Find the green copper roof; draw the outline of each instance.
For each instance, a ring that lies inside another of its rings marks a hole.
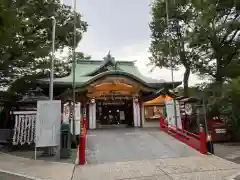
[[[116,61],[113,59],[107,59],[103,60],[78,60],[76,66],[75,74],[76,86],[82,86],[86,85],[94,80],[96,80],[101,77],[103,76],[118,75],[125,75],[130,77],[146,85],[151,87],[152,85],[157,86],[155,85],[165,84],[165,80],[158,80],[146,77],[140,73],[140,72],[136,66],[134,65],[134,61]],[[73,84],[72,83],[73,76],[72,71],[69,76],[61,78],[57,78],[54,80],[54,84],[58,84],[67,85]],[[43,82],[48,83],[50,79],[41,79],[40,82],[45,83]],[[106,70],[106,69],[109,65],[113,69]],[[101,72],[101,68],[105,68],[105,72]],[[178,81],[178,85],[181,84]]]

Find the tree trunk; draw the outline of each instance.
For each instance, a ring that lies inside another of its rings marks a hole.
[[[188,86],[189,88],[188,84],[190,73],[190,67],[186,67],[185,65],[184,80],[183,78],[184,88],[184,96],[188,97],[189,93],[188,90]]]
[[[188,59],[186,58],[186,54],[185,50],[184,45],[185,44],[183,39],[182,36],[180,28],[181,26],[178,24],[180,23],[178,20],[176,23],[175,21],[177,35],[179,42],[179,52],[180,60],[184,66],[185,67],[184,80],[183,78],[184,88],[184,96],[186,96],[187,97],[189,93],[188,92],[188,82],[190,74],[190,66],[188,62]]]

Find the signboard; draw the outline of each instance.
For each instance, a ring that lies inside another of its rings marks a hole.
[[[174,128],[176,128],[176,123],[174,109],[174,101],[172,100],[170,100],[166,102],[166,111],[167,115],[168,125]],[[182,123],[181,119],[180,110],[179,103],[176,101],[175,100],[176,106],[176,113],[177,123],[177,127],[178,129],[182,129]]]
[[[38,101],[37,104],[37,109],[36,128],[36,147],[48,147],[59,146],[60,144],[60,136],[61,116],[61,101],[55,100],[53,101]]]
[[[80,133],[80,125],[82,124],[80,124],[82,116],[81,118],[81,103],[76,103],[75,106],[75,135],[79,135]],[[64,104],[63,115],[63,122],[67,124],[69,123],[70,109],[70,103],[66,103]],[[73,124],[71,121],[71,133],[73,133]]]
[[[75,106],[75,119],[77,120],[81,120],[81,103],[76,103]]]
[[[70,112],[70,108],[69,103],[65,103],[63,107],[63,115],[62,119],[63,117],[63,122],[66,123],[70,122],[69,121]]]
[[[65,103],[63,109],[63,120],[64,122],[68,122],[69,121],[69,117],[71,112],[70,113],[71,108],[70,110],[70,105],[69,103]],[[81,103],[76,103],[75,106],[75,119],[77,120],[81,120]]]

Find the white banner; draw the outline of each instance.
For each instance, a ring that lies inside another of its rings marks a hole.
[[[75,106],[75,135],[79,135],[80,134],[80,130],[81,114],[81,103],[76,103]],[[63,109],[64,107],[63,112],[63,122],[67,124],[69,123],[70,109],[71,109],[70,107],[70,103],[65,103]],[[73,133],[73,122],[71,122],[71,133]]]
[[[38,101],[37,104],[37,109],[36,128],[36,147],[46,147],[59,146],[60,144],[60,136],[61,116],[61,101],[55,100],[53,101]]]
[[[70,107],[69,103],[65,103],[63,107],[63,115],[62,119],[63,117],[63,122],[66,123],[70,122],[69,121],[70,111]]]
[[[81,103],[76,103],[75,106],[75,119],[77,120],[81,120]]]
[[[174,101],[172,100],[168,100],[166,103],[166,109],[167,115],[168,125],[174,128],[176,128],[175,116],[174,109]],[[181,119],[180,110],[179,103],[176,101],[175,100],[176,106],[176,113],[177,123],[177,127],[178,129],[182,129],[182,123]]]
[[[96,129],[96,103],[90,103],[89,106],[89,129]]]
[[[141,125],[140,109],[139,102],[135,102],[133,99],[133,113],[134,123],[134,127],[140,127]]]

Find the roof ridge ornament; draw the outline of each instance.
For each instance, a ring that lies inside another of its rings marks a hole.
[[[109,50],[108,54],[104,57],[103,56],[103,61],[104,59],[105,63],[109,62],[113,62],[111,63],[116,64],[115,58],[111,55],[111,51]]]

